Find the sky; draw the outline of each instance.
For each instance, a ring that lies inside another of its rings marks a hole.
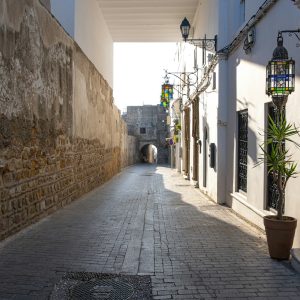
[[[160,90],[164,80],[164,69],[168,69],[170,72],[174,66],[174,60],[176,49],[176,43],[114,43],[114,102],[122,112],[126,110],[126,106],[144,105],[148,104],[155,105],[160,103]]]

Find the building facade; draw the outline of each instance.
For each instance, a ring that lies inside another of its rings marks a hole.
[[[177,145],[180,149],[176,156],[176,162],[184,176],[216,202],[229,205],[239,214],[259,226],[263,228],[263,216],[275,213],[276,208],[272,199],[272,188],[265,165],[256,166],[261,153],[260,146],[264,141],[262,133],[267,127],[268,114],[273,110],[271,98],[265,94],[266,66],[277,44],[277,35],[279,30],[296,29],[300,27],[300,11],[297,6],[298,2],[282,0],[231,0],[227,1],[209,0],[202,0],[192,23],[193,31],[193,38],[211,38],[217,35],[217,51],[203,51],[201,45],[196,47],[187,43],[179,45],[179,54],[178,67],[183,76],[192,78],[189,72],[196,72],[198,76],[196,85],[191,85],[187,96],[185,80],[177,80],[183,87],[178,95],[183,101],[181,111],[181,141]],[[296,63],[295,78],[295,92],[289,96],[285,110],[288,121],[300,124],[299,110],[300,82],[300,52],[297,46],[297,37],[286,34],[284,38],[284,45]],[[299,178],[289,180],[286,192],[285,214],[300,219],[300,210],[297,204],[300,191]],[[300,230],[298,226],[293,247],[300,247]],[[295,161],[300,161],[300,149],[292,149]]]
[[[147,162],[156,162],[159,164],[167,164],[169,160],[169,150],[166,144],[166,139],[168,135],[167,114],[164,108],[159,105],[146,105],[142,106],[127,106],[127,112],[123,114],[123,118],[127,125],[128,131],[128,135],[138,138],[139,148],[140,161]],[[157,156],[153,154],[151,145],[155,146],[157,150]]]

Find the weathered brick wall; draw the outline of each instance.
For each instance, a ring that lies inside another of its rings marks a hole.
[[[128,152],[128,139],[125,125],[120,116],[118,109],[113,105],[111,88],[76,44],[64,31],[38,0],[0,0],[0,240],[71,202],[109,179],[132,161]]]

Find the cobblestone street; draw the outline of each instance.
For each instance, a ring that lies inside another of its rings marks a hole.
[[[56,213],[16,235],[0,243],[0,299],[48,299],[55,284],[61,279],[65,272],[89,272],[151,275],[153,298],[160,299],[300,299],[300,275],[295,273],[288,263],[278,262],[269,258],[264,234],[236,216],[229,208],[217,205],[210,201],[183,179],[181,175],[166,167],[147,165],[137,165],[126,169],[120,174],[104,185]]]

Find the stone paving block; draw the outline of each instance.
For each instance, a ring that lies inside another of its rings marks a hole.
[[[174,171],[165,167],[144,164],[127,168],[118,176],[105,185],[10,239],[0,243],[0,299],[48,299],[55,283],[59,281],[66,272],[94,272],[151,275],[153,299],[198,299],[300,299],[300,275],[295,273],[288,264],[269,259],[265,237],[261,232],[233,214],[229,208],[215,204],[209,200]],[[151,172],[152,176],[143,176]]]

